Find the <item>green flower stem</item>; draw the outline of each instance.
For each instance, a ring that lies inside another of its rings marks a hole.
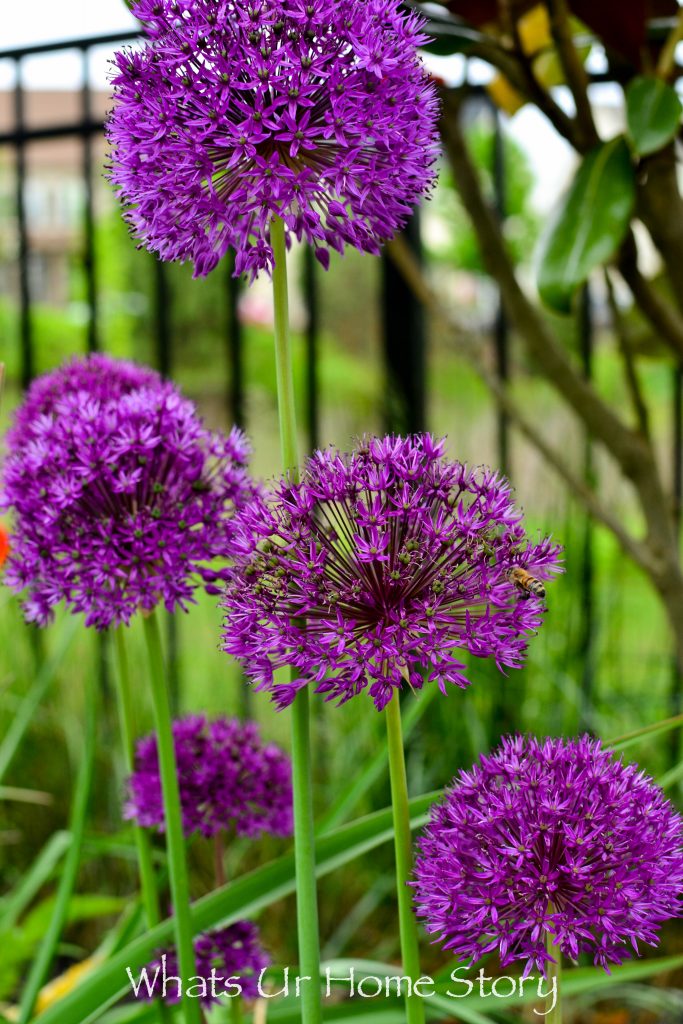
[[[192,978],[197,976],[190,911],[190,896],[188,870],[185,855],[185,842],[183,833],[181,808],[168,693],[165,675],[159,626],[155,612],[142,616],[149,660],[150,676],[165,819],[165,834],[168,856],[170,884],[174,918],[175,939],[180,974],[183,984],[182,1010],[185,1024],[201,1024],[202,1018],[199,1001],[184,994]]]
[[[129,776],[134,772],[135,744],[136,734],[134,709],[124,627],[119,627],[115,632],[115,645],[117,661],[116,678],[120,725],[126,772]],[[134,825],[133,829],[136,848],[142,901],[147,928],[151,929],[160,922],[161,918],[157,888],[152,855],[152,848],[149,832],[145,829]],[[162,1000],[156,1000],[159,1020],[164,1024],[169,1024],[172,1018],[169,1010]]]
[[[319,1024],[323,1020],[320,986],[320,961],[312,791],[309,696],[304,687],[297,695],[292,708],[292,773],[294,828],[294,847],[297,893],[297,913],[300,973],[311,980],[302,984],[301,1008],[302,1024]],[[289,328],[285,230],[283,221],[276,217],[271,223],[271,240],[274,256],[273,283],[276,366],[280,434],[283,468],[294,482],[298,480],[298,451],[291,346]]]
[[[403,971],[414,983],[420,976],[419,948],[417,924],[412,905],[411,891],[407,885],[413,867],[410,817],[401,720],[401,712],[398,695],[394,695],[385,709],[387,732],[394,832],[399,926]],[[422,998],[414,994],[406,994],[406,1024],[424,1024],[425,1014]]]
[[[241,996],[237,995],[230,999],[230,1016],[231,1024],[243,1024],[244,1017],[243,1014],[243,1001]]]
[[[273,289],[275,348],[280,439],[283,470],[290,473],[294,480],[298,481],[299,467],[295,401],[293,379],[291,342],[289,328],[288,291],[285,234],[284,223],[279,217],[275,217],[271,223],[270,233],[274,257],[274,265],[272,277]]]
[[[554,1008],[542,1018],[548,1024],[562,1024],[562,993],[561,989],[562,979],[562,955],[559,947],[554,944],[555,935],[546,931],[546,949],[549,956],[554,958],[555,962],[550,962],[546,964],[547,978],[547,988],[552,991],[553,980],[555,981],[557,998]]]
[[[99,693],[96,681],[86,676],[83,748],[75,786],[69,824],[70,840],[57,890],[53,913],[37,955],[33,963],[21,995],[19,1018],[19,1024],[26,1024],[32,1018],[39,993],[47,979],[63,929],[67,920],[69,904],[74,893],[81,855],[95,761],[97,714]]]

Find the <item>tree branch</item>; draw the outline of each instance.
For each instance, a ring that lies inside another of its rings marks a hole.
[[[572,470],[562,457],[547,441],[536,425],[526,417],[502,381],[486,365],[477,346],[454,316],[448,311],[430,286],[418,262],[403,238],[399,235],[386,245],[387,252],[417,299],[435,317],[457,336],[460,351],[493,395],[500,408],[506,413],[510,420],[553,469],[595,520],[603,525],[615,536],[625,553],[648,574],[653,574],[659,567],[647,544],[634,538],[582,478]]]
[[[500,288],[502,300],[530,355],[542,371],[546,379],[574,410],[594,438],[608,450],[637,490],[648,529],[648,539],[652,551],[657,551],[661,559],[670,558],[672,550],[677,550],[674,525],[669,502],[660,477],[654,453],[648,440],[626,425],[597,393],[592,385],[579,374],[558,340],[538,311],[524,294],[518,282],[499,226],[483,195],[478,177],[461,132],[458,115],[461,99],[452,91],[443,89],[442,136],[459,192],[477,235],[484,264]]]
[[[573,145],[576,145],[575,121],[559,107],[537,79],[530,64],[522,53],[521,57],[500,46],[492,39],[478,42],[468,48],[468,55],[481,59],[495,67],[525,99],[534,103],[547,118],[558,133]]]
[[[675,69],[675,52],[678,44],[683,38],[683,8],[679,8],[677,19],[674,26],[666,40],[659,57],[656,71],[658,76],[666,80],[671,77]]]
[[[613,328],[618,341],[628,388],[640,431],[644,437],[650,438],[649,423],[649,413],[643,397],[633,356],[632,348],[627,333],[626,327],[617,304],[614,288],[609,270],[605,267],[604,276]]]
[[[638,473],[643,459],[650,455],[641,438],[621,421],[575,368],[562,347],[541,316],[521,290],[499,226],[483,195],[476,170],[472,163],[459,124],[458,116],[460,103],[452,91],[443,91],[444,103],[442,117],[442,135],[457,186],[478,238],[483,260],[488,271],[500,287],[502,299],[511,318],[515,322],[529,353],[543,370],[545,376],[575,410],[593,434],[613,455],[629,478]]]
[[[561,65],[576,106],[576,124],[577,148],[583,152],[598,144],[600,140],[595,124],[592,110],[588,95],[588,76],[574,44],[571,26],[569,9],[566,0],[545,0],[550,16],[551,30]]]
[[[628,286],[639,309],[679,360],[683,359],[683,320],[673,307],[662,298],[651,284],[641,273],[639,269],[636,243],[633,234],[629,233],[620,251],[618,262],[619,272]]]

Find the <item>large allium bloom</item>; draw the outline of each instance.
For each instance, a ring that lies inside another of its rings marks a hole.
[[[548,539],[534,545],[525,538],[520,512],[513,505],[508,484],[494,473],[469,468],[444,456],[444,443],[426,434],[403,439],[398,437],[371,438],[349,455],[331,449],[316,453],[305,465],[301,485],[281,480],[269,497],[259,497],[236,518],[235,559],[230,569],[224,602],[225,616],[224,649],[242,661],[249,676],[282,706],[292,702],[297,690],[311,682],[328,698],[344,702],[368,687],[377,707],[382,709],[400,687],[422,687],[424,667],[445,693],[447,682],[463,687],[469,684],[457,652],[462,648],[480,657],[493,656],[500,667],[520,665],[528,636],[541,622],[543,606],[538,596],[523,597],[508,577],[514,565],[547,579],[557,568],[558,550]],[[299,676],[291,683],[275,683],[273,671],[284,664],[295,666]]]
[[[437,148],[437,99],[416,50],[424,38],[423,20],[402,10],[399,0],[140,0],[132,9],[145,25],[150,40],[141,52],[126,51],[116,55],[115,107],[107,129],[112,149],[111,181],[118,187],[132,232],[163,259],[193,261],[196,275],[208,274],[230,246],[236,250],[235,273],[271,268],[273,261],[268,228],[274,214],[283,217],[289,234],[308,240],[323,266],[328,266],[330,247],[341,252],[347,244],[372,253],[405,222],[416,201],[431,187]]]
[[[259,996],[258,981],[260,972],[270,965],[271,959],[261,946],[259,931],[256,925],[248,921],[239,921],[223,929],[201,934],[195,940],[196,974],[191,987],[198,993],[202,988],[206,994],[199,996],[201,1007],[208,1009],[219,1001],[217,997],[223,994],[232,977],[241,987],[241,999],[255,999]],[[165,955],[165,975],[167,979],[180,976],[176,950],[170,950],[159,954],[157,959],[147,966],[146,971],[150,986],[141,986],[140,993],[143,998],[150,999],[163,996],[164,965],[161,958]],[[164,1002],[173,1005],[180,1003],[179,985],[169,980],[166,985]],[[216,998],[212,994],[212,989],[217,993]]]
[[[288,756],[276,745],[262,743],[256,723],[222,718],[209,722],[202,716],[191,716],[174,722],[173,731],[184,831],[187,836],[197,831],[208,838],[223,830],[233,830],[237,834],[253,837],[265,832],[288,837],[292,831],[291,765]],[[157,750],[156,735],[151,735],[140,740],[137,747],[135,771],[129,779],[129,797],[123,813],[143,827],[163,827],[164,813]]]
[[[15,449],[32,439],[35,431],[38,437],[43,426],[42,416],[51,414],[59,400],[80,391],[87,398],[109,401],[130,393],[144,387],[155,387],[161,384],[161,376],[152,369],[127,360],[113,358],[105,354],[96,353],[84,358],[75,358],[56,369],[37,377],[30,385],[21,405],[15,412],[12,424],[7,436],[8,446]]]
[[[151,610],[162,600],[169,611],[188,604],[198,583],[213,591],[226,570],[214,561],[229,554],[234,510],[254,493],[246,469],[248,446],[242,434],[234,429],[228,437],[205,429],[192,403],[181,396],[175,387],[148,371],[112,360],[75,363],[35,384],[9,435],[0,507],[14,511],[12,548],[4,580],[17,591],[27,591],[24,608],[28,619],[44,625],[51,619],[54,607],[63,599],[72,610],[86,613],[86,623],[101,628],[128,622],[137,609]]]
[[[476,958],[497,948],[503,967],[518,959],[525,961],[525,975],[535,965],[542,970],[550,959],[544,946],[548,932],[565,955],[575,959],[583,951],[604,967],[628,958],[641,942],[655,946],[661,922],[679,914],[683,877],[683,821],[658,787],[633,764],[623,764],[589,737],[574,740],[505,738],[498,750],[467,772],[461,772],[441,803],[432,809],[431,820],[418,843],[414,885],[416,908],[428,931],[459,958]]]

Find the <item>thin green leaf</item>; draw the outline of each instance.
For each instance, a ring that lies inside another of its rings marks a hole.
[[[657,780],[660,787],[664,790],[669,789],[683,778],[683,761],[681,761]]]
[[[155,951],[169,942],[173,932],[172,919],[168,919],[132,942],[82,980],[78,988],[36,1018],[36,1024],[87,1024],[101,1016],[115,1000],[131,991],[126,968],[134,974],[151,959]],[[267,906],[295,892],[294,862],[292,854],[288,854],[235,880],[230,884],[198,900],[192,907],[192,921],[195,934],[214,927],[224,926],[244,917],[252,917]],[[317,876],[321,877],[352,860],[373,850],[393,838],[392,813],[389,807],[343,827],[321,838],[317,845]],[[411,826],[418,829],[425,823],[429,806],[442,795],[437,791],[410,800]]]
[[[367,762],[348,787],[344,787],[340,796],[322,817],[317,827],[317,834],[322,835],[332,830],[343,822],[372,785],[388,771],[387,737],[383,736],[375,753]],[[411,701],[408,709],[403,716],[403,730],[404,740],[408,739],[420,719],[438,690],[437,686],[426,686],[419,694],[417,698]]]
[[[683,967],[683,954],[673,956],[633,961],[611,969],[609,976],[602,969],[589,967],[565,971],[562,979],[563,993],[570,996],[586,991],[596,990],[616,984],[631,981],[637,981],[662,974]]]
[[[544,303],[559,313],[570,313],[574,293],[587,279],[592,270],[609,259],[621,243],[630,222],[635,200],[635,177],[628,148],[623,138],[619,137],[595,148],[586,156],[540,243],[538,262],[538,289]]]
[[[682,109],[680,101],[675,89],[658,77],[650,76],[638,76],[630,82],[626,92],[626,111],[629,138],[636,153],[641,157],[658,151],[672,141],[680,125]]]
[[[638,743],[643,739],[668,732],[678,728],[683,727],[683,714],[645,726],[632,732],[625,734],[605,743],[606,748],[614,750],[623,750]]]
[[[38,708],[61,665],[68,649],[79,625],[76,616],[69,618],[60,631],[60,643],[52,657],[44,662],[36,678],[25,696],[0,745],[0,781],[2,781]]]
[[[71,841],[71,837],[69,831],[60,831],[53,834],[35,859],[27,872],[18,884],[2,901],[0,915],[0,934],[10,929],[34,899],[44,884],[48,881],[60,860],[64,855]]]
[[[85,687],[84,744],[71,806],[69,828],[71,839],[66,855],[56,894],[53,912],[37,955],[34,959],[22,990],[19,1017],[19,1024],[29,1024],[39,992],[47,977],[69,912],[69,906],[73,898],[80,862],[94,771],[98,714],[98,683],[92,679],[87,679]]]

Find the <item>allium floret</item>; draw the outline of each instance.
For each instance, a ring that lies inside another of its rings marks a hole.
[[[222,1000],[221,996],[228,995],[235,999],[235,985],[241,986],[240,998],[251,1000],[259,996],[259,975],[271,964],[271,959],[262,947],[258,927],[250,921],[238,921],[228,927],[199,935],[194,941],[196,972],[192,980],[192,987],[199,995],[200,1005],[207,1010]],[[175,949],[162,952],[145,969],[149,984],[141,986],[140,992],[143,999],[162,998],[167,1005],[176,1005],[181,1001],[180,987],[178,983],[179,967]]]
[[[234,509],[249,499],[255,489],[247,473],[248,443],[237,429],[227,436],[206,430],[193,404],[151,371],[101,357],[71,365],[35,383],[9,434],[0,507],[14,513],[12,549],[4,580],[16,591],[28,591],[24,606],[27,618],[42,625],[51,620],[55,606],[62,601],[99,629],[128,622],[138,609],[150,610],[162,602],[169,611],[188,606],[197,584],[214,593],[225,572],[224,563],[230,552]]]
[[[223,602],[225,613],[223,649],[243,662],[247,675],[282,707],[292,702],[298,689],[312,683],[328,700],[344,702],[368,688],[378,710],[383,708],[397,691],[408,686],[420,690],[424,669],[445,693],[447,684],[469,685],[459,651],[494,659],[500,668],[520,665],[528,637],[542,621],[543,602],[538,596],[521,594],[509,577],[516,565],[545,580],[558,570],[558,548],[546,539],[535,545],[525,537],[520,511],[513,504],[507,482],[487,469],[472,469],[445,456],[444,443],[424,434],[411,437],[369,438],[348,455],[331,448],[314,454],[305,465],[300,485],[281,479],[269,495],[257,498],[236,518],[235,553]],[[274,671],[282,665],[294,666],[298,674],[291,683],[275,682]]]
[[[208,838],[224,830],[251,837],[266,833],[284,837],[292,834],[291,764],[288,756],[275,744],[262,742],[257,723],[221,718],[209,722],[204,716],[190,716],[173,722],[173,733],[182,811],[183,829],[186,837],[197,831]],[[137,747],[135,769],[129,780],[124,815],[141,826],[163,828],[164,812],[158,760],[156,736],[151,735],[140,740]]]
[[[193,261],[196,276],[210,272],[229,247],[236,250],[235,274],[270,269],[274,263],[268,228],[275,214],[284,219],[288,238],[307,239],[323,266],[329,265],[329,248],[342,252],[347,244],[372,253],[404,224],[417,200],[432,187],[437,150],[438,99],[416,50],[425,40],[422,17],[405,12],[399,0],[218,0],[138,0],[132,11],[144,23],[149,40],[143,51],[124,51],[115,56],[115,106],[108,127],[112,163],[110,177],[127,209],[126,217],[134,235],[165,260]]]
[[[162,377],[151,368],[123,359],[115,359],[105,354],[96,353],[84,358],[74,358],[57,368],[34,379],[30,385],[20,406],[16,409],[7,437],[8,446],[13,450],[32,439],[36,430],[39,435],[42,425],[42,417],[51,415],[58,401],[68,396],[82,393],[85,399],[96,399],[100,401],[110,401],[145,387],[155,387],[161,385]]]
[[[679,914],[683,883],[683,820],[653,781],[634,764],[624,764],[592,738],[539,740],[519,736],[502,740],[501,746],[469,771],[460,773],[440,804],[433,806],[430,821],[418,842],[414,884],[416,913],[443,947],[462,959],[477,958],[497,949],[503,967],[522,959],[527,975],[534,966],[544,971],[551,958],[546,949],[546,937],[572,960],[584,952],[605,969],[639,952],[639,943],[656,946],[661,923]]]

